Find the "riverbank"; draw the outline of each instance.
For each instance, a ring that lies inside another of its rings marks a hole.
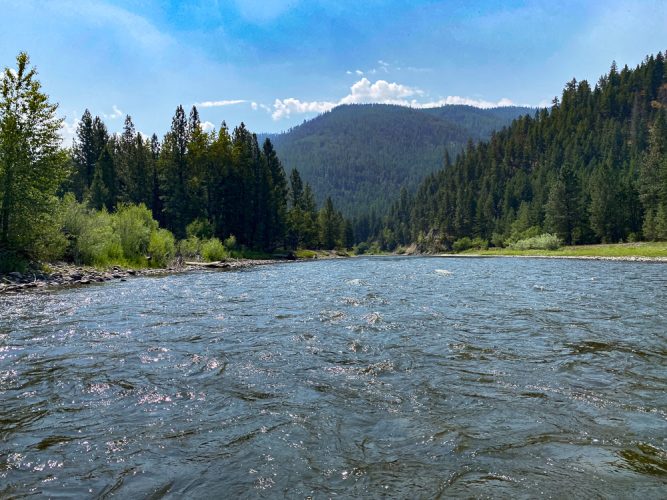
[[[440,254],[441,256],[454,257],[521,257],[602,260],[643,262],[667,262],[667,242],[639,242],[635,243],[602,244],[594,245],[565,246],[555,250],[519,250],[507,248],[490,248],[486,250],[472,249],[461,253],[451,254]]]
[[[113,266],[103,269],[87,266],[80,266],[61,262],[44,265],[45,270],[30,270],[22,273],[12,272],[5,275],[0,275],[0,293],[19,292],[26,290],[73,286],[79,286],[112,281],[125,281],[132,277],[166,275],[205,269],[214,269],[236,270],[263,265],[274,264],[280,262],[287,262],[287,260],[232,259],[227,261],[207,263],[203,262],[187,262],[181,265],[176,265],[165,268],[148,268],[136,269]]]

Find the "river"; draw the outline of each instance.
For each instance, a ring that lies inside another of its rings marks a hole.
[[[392,257],[289,263],[234,272],[205,271],[56,290],[0,296],[0,496],[158,497],[383,497],[491,496],[664,497],[667,486],[667,265],[642,263],[500,258],[479,259]]]

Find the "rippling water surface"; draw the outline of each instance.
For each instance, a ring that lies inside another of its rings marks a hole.
[[[0,296],[0,496],[117,496],[121,497],[302,496],[426,497],[443,496],[627,496],[664,497],[667,487],[667,266],[641,263],[507,259],[366,258],[268,266],[239,272],[205,272],[150,278],[57,291]]]

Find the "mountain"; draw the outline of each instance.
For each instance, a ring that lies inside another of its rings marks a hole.
[[[476,238],[483,244],[501,245],[549,232],[570,244],[667,239],[667,63],[662,53],[647,58],[635,68],[611,66],[609,73],[601,77],[595,85],[574,79],[566,84],[560,100],[555,100],[553,107],[518,119],[489,140],[470,147],[448,168],[428,176],[418,189],[412,202],[404,196],[397,200],[386,220],[386,226],[375,235],[387,247],[418,241],[431,248],[451,248],[453,243],[464,238]]]
[[[329,195],[346,216],[355,216],[372,211],[383,213],[398,195],[403,185],[412,191],[429,174],[442,167],[446,150],[453,158],[461,152],[469,140],[476,142],[490,137],[491,133],[509,124],[517,117],[535,111],[530,108],[517,107],[486,109],[455,105],[426,109],[418,109],[392,105],[369,104],[339,106],[284,133],[267,135],[271,140],[286,170],[297,168],[305,182],[309,183],[320,203]]]

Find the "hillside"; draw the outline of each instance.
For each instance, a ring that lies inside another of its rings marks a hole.
[[[626,66],[619,70],[615,65],[593,86],[584,80],[566,83],[562,96],[551,109],[518,119],[509,127],[467,151],[451,167],[428,176],[418,190],[413,201],[403,199],[394,206],[387,226],[378,236],[386,247],[420,241],[433,248],[451,248],[453,242],[466,237],[501,245],[545,232],[554,233],[564,242],[570,244],[667,239],[667,66],[662,53],[647,58],[633,70]]]
[[[330,196],[346,215],[353,216],[373,210],[382,214],[404,185],[412,190],[429,174],[442,167],[446,150],[453,158],[462,150],[469,139],[476,141],[489,138],[492,132],[509,124],[515,117],[534,111],[529,108],[514,107],[484,110],[467,106],[450,106],[428,109],[417,109],[391,105],[370,104],[340,106],[282,134],[268,135],[287,170],[298,168],[304,181],[309,182],[319,202]]]

